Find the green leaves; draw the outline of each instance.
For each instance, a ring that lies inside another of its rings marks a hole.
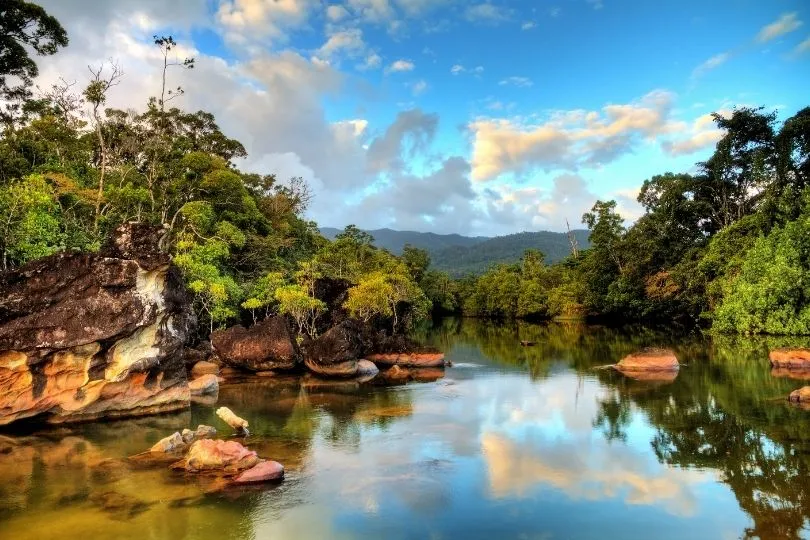
[[[58,207],[53,189],[41,175],[32,175],[4,186],[0,185],[0,249],[2,249],[2,269],[57,252],[62,246],[63,236],[61,232]]]

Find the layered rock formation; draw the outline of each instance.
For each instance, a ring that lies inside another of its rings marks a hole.
[[[810,369],[810,349],[804,348],[782,348],[773,350],[769,354],[769,359],[772,367],[794,369]]]
[[[41,259],[0,276],[0,425],[37,415],[51,423],[148,414],[184,408],[189,404],[189,391],[182,355],[184,342],[194,323],[185,294],[185,289],[167,254],[158,249],[164,230],[143,224],[125,224],[115,231],[111,241],[98,253],[62,253]]]

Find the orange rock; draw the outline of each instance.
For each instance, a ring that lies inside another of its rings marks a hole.
[[[189,389],[192,396],[214,395],[218,393],[219,388],[218,377],[213,374],[207,374],[193,380],[188,383]]]
[[[666,349],[659,349],[651,348],[626,356],[614,367],[621,372],[650,371],[677,371],[679,368],[679,362],[673,351]]]
[[[771,351],[769,357],[771,365],[775,367],[792,368],[801,368],[810,369],[810,349],[804,348],[780,348]]]
[[[218,375],[220,370],[219,366],[213,362],[205,361],[196,362],[190,371],[191,378],[195,379],[208,374]]]
[[[190,472],[218,470],[231,471],[235,472],[248,469],[256,465],[260,461],[256,453],[248,449],[238,442],[208,439],[203,439],[194,442],[189,449],[188,453],[181,463],[183,468]]]
[[[423,353],[381,353],[368,355],[367,359],[377,364],[390,365],[395,365],[405,367],[444,367],[444,353],[438,352],[425,352]]]
[[[413,380],[421,382],[432,382],[445,377],[445,371],[441,368],[414,368],[410,370]]]
[[[399,365],[395,365],[384,373],[384,377],[387,381],[397,383],[405,382],[409,380],[411,376],[410,370],[400,367]]]
[[[810,403],[810,386],[806,386],[794,391],[790,394],[788,399],[792,402],[803,403]]]
[[[771,370],[771,376],[779,378],[788,378],[796,380],[810,380],[810,367],[794,369],[783,367],[773,367]]]
[[[278,462],[268,460],[261,462],[249,469],[241,473],[234,481],[238,484],[258,483],[281,480],[284,476],[284,467]]]

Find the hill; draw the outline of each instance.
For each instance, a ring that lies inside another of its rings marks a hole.
[[[471,237],[454,234],[446,234],[426,233],[411,231],[400,231],[384,228],[383,229],[369,230],[364,231],[374,236],[374,245],[387,250],[397,255],[401,254],[403,247],[407,244],[426,250],[432,254],[446,248],[457,246],[468,247],[490,239],[489,237]],[[322,227],[319,232],[328,239],[332,240],[343,230],[329,227]]]
[[[534,232],[525,232],[495,237],[470,237],[454,234],[447,235],[409,231],[397,231],[389,229],[367,230],[374,238],[376,246],[386,249],[396,254],[400,254],[405,243],[429,251],[433,269],[445,271],[455,277],[471,274],[481,273],[493,264],[517,262],[526,249],[537,249],[544,253],[547,264],[558,261],[570,254],[570,248],[566,234],[546,231]],[[589,246],[587,230],[573,230],[581,250]],[[321,234],[330,239],[334,239],[341,229],[321,227]]]

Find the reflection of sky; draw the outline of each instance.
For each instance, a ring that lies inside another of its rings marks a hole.
[[[369,424],[361,427],[357,443],[350,448],[317,439],[305,478],[291,478],[288,488],[302,490],[310,505],[285,512],[258,525],[256,538],[353,537],[417,538],[562,537],[603,538],[650,538],[653,531],[656,538],[736,538],[748,523],[733,495],[712,471],[678,469],[658,462],[649,444],[655,432],[641,412],[631,409],[626,441],[608,442],[593,422],[599,410],[599,402],[611,393],[594,379],[579,377],[571,371],[557,372],[545,380],[533,381],[516,371],[466,368],[448,371],[448,377],[436,383],[407,386],[413,407],[412,415],[398,417],[383,428]],[[307,522],[318,526],[308,529]]]

